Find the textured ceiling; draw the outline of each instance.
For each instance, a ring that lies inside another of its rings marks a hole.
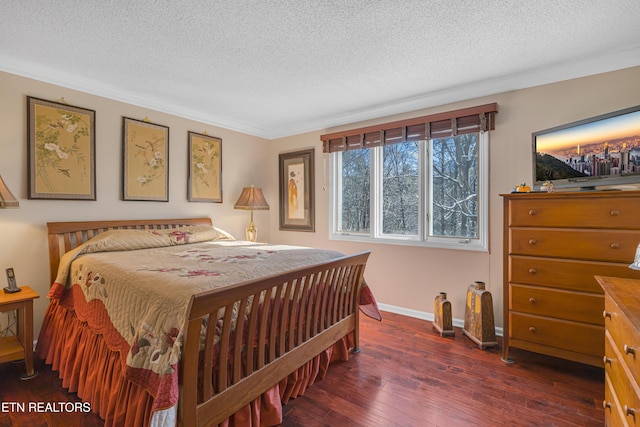
[[[640,65],[640,1],[636,0],[376,0],[99,0],[2,0],[0,7],[0,70],[267,138],[275,138],[566,79]]]

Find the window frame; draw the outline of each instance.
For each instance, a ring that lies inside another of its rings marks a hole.
[[[479,171],[478,184],[478,239],[468,239],[457,237],[448,237],[430,236],[431,225],[430,223],[433,192],[431,190],[431,139],[420,141],[419,150],[419,178],[420,198],[418,218],[418,235],[398,235],[382,233],[382,154],[383,146],[367,148],[370,152],[370,224],[368,233],[344,232],[338,229],[341,223],[341,205],[342,171],[341,151],[334,152],[329,155],[329,240],[337,240],[411,246],[447,249],[488,252],[489,248],[488,236],[489,222],[489,132],[480,131],[478,135],[478,167]]]

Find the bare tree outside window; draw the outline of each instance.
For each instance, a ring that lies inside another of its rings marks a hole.
[[[333,160],[337,166],[335,173],[336,209],[332,224],[333,238],[377,241],[382,242],[468,250],[487,250],[488,133],[484,132],[405,142],[398,142],[366,148],[336,152]]]
[[[382,224],[383,234],[410,235],[419,235],[419,203],[420,199],[419,170],[419,142],[408,142],[404,143],[385,146],[383,152],[382,187],[383,191],[382,208]]]
[[[359,150],[347,151],[342,153],[342,187],[340,231],[345,232],[364,233],[368,233],[370,229],[370,150],[364,149]]]
[[[478,238],[478,230],[478,134],[466,134],[453,137],[434,139],[431,144],[431,174],[432,196],[431,219],[431,236],[470,238]]]

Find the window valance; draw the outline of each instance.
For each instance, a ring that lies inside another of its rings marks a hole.
[[[495,115],[498,111],[497,102],[483,105],[392,122],[327,134],[320,136],[323,143],[323,152],[327,153],[365,148],[372,148],[377,146],[459,135],[469,133],[482,132],[495,129]]]

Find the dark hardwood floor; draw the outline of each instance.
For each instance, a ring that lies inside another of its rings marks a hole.
[[[349,362],[334,363],[325,378],[308,389],[305,395],[289,402],[284,408],[284,427],[347,426],[454,426],[603,426],[604,412],[601,403],[604,397],[604,373],[602,369],[556,359],[514,349],[511,354],[517,363],[507,364],[500,361],[500,348],[481,350],[457,328],[455,337],[442,338],[432,328],[430,322],[385,312],[382,323],[361,316],[361,353],[354,355]],[[102,422],[92,413],[25,413],[5,407],[12,402],[78,402],[77,397],[62,390],[57,374],[37,360],[38,376],[32,380],[20,381],[23,364],[7,363],[0,365],[0,400],[0,426],[102,426]]]

